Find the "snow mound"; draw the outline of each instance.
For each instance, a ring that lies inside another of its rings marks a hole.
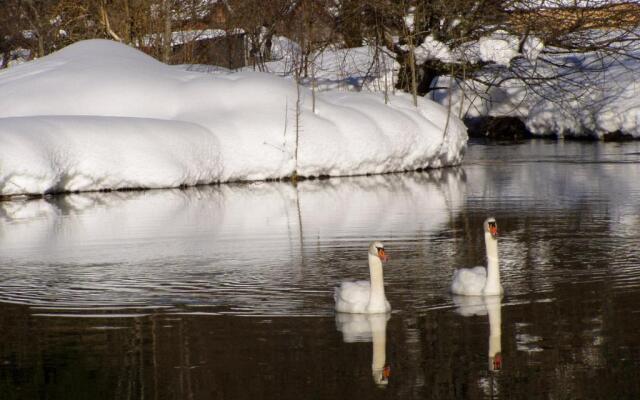
[[[391,96],[387,105],[382,94],[329,91],[316,95],[314,113],[311,90],[297,86],[290,81],[267,74],[254,72],[214,75],[167,66],[132,48],[108,40],[90,40],[77,43],[41,59],[0,72],[0,195],[131,188],[155,188],[229,181],[275,179],[290,176],[295,172],[303,176],[368,174],[452,165],[460,163],[466,142],[466,129],[461,121],[434,102],[421,98],[416,109],[407,95]]]

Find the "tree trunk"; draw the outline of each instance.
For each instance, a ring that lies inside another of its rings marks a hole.
[[[132,43],[132,20],[129,3],[129,0],[124,0],[125,25],[125,28],[124,39],[127,44]]]
[[[45,55],[44,43],[44,39],[41,33],[39,32],[37,33],[38,43],[38,57],[44,57]]]
[[[162,45],[162,61],[169,64],[171,56],[172,50],[172,34],[171,17],[171,13],[170,0],[163,0],[164,27],[164,31]]]
[[[433,64],[432,62],[428,61],[421,66],[422,73],[418,84],[417,91],[419,95],[423,96],[431,91],[434,82],[441,74]]]

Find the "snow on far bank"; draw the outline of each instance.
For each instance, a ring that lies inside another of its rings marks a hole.
[[[451,49],[446,44],[435,39],[433,35],[429,35],[424,39],[423,43],[416,47],[415,51],[416,63],[418,64],[422,64],[428,60],[439,60],[446,63],[449,62],[455,62],[458,60],[451,53]]]
[[[531,59],[520,59],[513,65],[519,76],[529,80],[530,85],[526,85],[521,79],[514,79],[513,73],[506,69],[488,70],[484,76],[486,82],[493,82],[492,87],[471,80],[451,83],[449,77],[441,77],[435,85],[443,87],[453,86],[451,91],[439,90],[432,93],[433,99],[446,106],[450,101],[455,114],[461,117],[506,116],[520,118],[534,135],[550,135],[578,137],[602,137],[606,134],[615,132],[640,138],[640,87],[637,83],[637,77],[640,72],[640,61],[631,57],[625,58],[596,52],[586,53],[544,54],[544,63],[537,60],[540,44],[532,43],[531,50],[535,50]],[[638,57],[640,50],[636,50],[630,55]]]
[[[226,31],[222,29],[202,29],[200,30],[173,31],[171,37],[171,45],[173,46],[180,45],[197,41],[222,38],[229,35],[239,35],[244,34],[244,31],[240,29],[235,29],[230,31]],[[161,42],[162,38],[162,34],[149,34],[143,38],[142,43],[146,46],[151,46],[155,43]]]
[[[432,59],[447,63],[487,63],[479,74],[480,81],[453,82],[446,76],[441,76],[432,86],[446,89],[432,91],[428,96],[446,107],[450,102],[455,115],[462,118],[491,117],[516,117],[523,121],[532,134],[541,136],[578,137],[602,137],[609,133],[620,133],[640,138],[640,89],[636,78],[640,72],[640,49],[631,47],[637,33],[595,30],[581,33],[591,35],[599,41],[611,40],[612,44],[606,52],[573,53],[556,48],[548,48],[540,38],[530,35],[523,37],[510,35],[505,31],[499,30],[453,48],[429,35],[414,50],[418,65]],[[393,90],[399,67],[386,49],[376,52],[373,47],[363,47],[344,49],[330,47],[310,58],[315,66],[316,86],[319,91],[337,88],[344,90],[380,92]],[[274,38],[273,56],[279,60],[266,63],[266,72],[290,77],[300,50],[300,46],[285,38]],[[626,58],[610,53],[618,46],[631,53],[631,57]],[[204,66],[190,66],[205,71],[212,68]],[[310,79],[302,79],[304,85],[311,86]],[[620,36],[627,37],[629,41],[620,41]],[[230,71],[213,71],[222,74]]]
[[[481,61],[494,62],[500,65],[509,66],[511,60],[519,55],[518,49],[519,45],[519,39],[516,37],[505,32],[498,31],[493,33],[491,36],[481,37],[478,42]]]
[[[446,106],[451,102],[455,116],[472,118],[485,116],[502,117],[506,116],[520,118],[532,134],[541,136],[602,137],[609,133],[620,133],[640,138],[640,89],[636,78],[640,72],[640,49],[634,49],[625,42],[614,43],[610,50],[615,50],[615,46],[624,46],[632,55],[626,58],[607,52],[572,53],[555,48],[545,49],[545,42],[534,36],[519,37],[500,30],[453,48],[429,35],[414,50],[418,65],[432,59],[447,63],[487,63],[480,74],[480,81],[453,82],[446,76],[441,76],[433,86],[447,89],[433,91],[429,97]],[[373,48],[365,47],[346,49],[329,48],[315,56],[317,85],[321,91],[332,87],[379,92],[394,85],[398,66],[387,52],[376,53]],[[266,64],[269,72],[290,76],[294,57],[299,48],[292,42],[280,37],[274,53],[280,60]],[[620,38],[621,32],[594,30],[583,34],[592,35],[600,40]],[[630,31],[627,35],[630,42],[637,36]]]
[[[364,46],[352,48],[343,48],[331,46],[321,51],[310,55],[306,75],[303,70],[301,81],[308,87],[312,86],[311,77],[315,78],[314,84],[317,89],[323,91],[334,89],[347,90],[351,91],[390,92],[394,91],[394,84],[397,80],[397,72],[400,66],[395,60],[392,52],[385,48],[377,48],[373,46]],[[288,77],[293,77],[300,64],[302,50],[298,44],[284,37],[273,37],[272,53],[273,61],[266,62],[264,66],[265,72]],[[254,70],[251,65],[244,70]]]
[[[545,46],[541,39],[529,35],[524,41],[520,50],[520,38],[502,30],[498,30],[473,41],[464,43],[453,49],[446,44],[436,39],[431,35],[427,36],[421,44],[414,49],[417,64],[422,64],[428,60],[438,60],[444,63],[460,63],[465,62],[475,64],[481,61],[509,67],[512,60],[521,56],[530,60],[535,60]],[[409,47],[404,44],[403,48],[408,51]]]
[[[283,178],[296,172],[302,176],[368,174],[452,165],[460,162],[467,138],[465,126],[441,106],[421,98],[417,110],[406,94],[391,96],[388,105],[381,94],[328,91],[317,95],[313,113],[311,91],[300,87],[299,137],[296,141],[296,87],[292,82],[267,74],[251,72],[217,75],[186,71],[163,64],[130,47],[107,40],[91,40],[77,43],[43,58],[0,72],[0,195],[33,194],[62,191],[82,191],[108,189],[172,187],[202,183]]]

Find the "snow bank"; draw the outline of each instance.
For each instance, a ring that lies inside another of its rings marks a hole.
[[[239,35],[244,33],[244,30],[239,29],[228,31],[221,29],[202,29],[200,30],[173,31],[171,37],[171,42],[172,46],[190,43],[196,41],[222,38],[228,35]],[[162,34],[152,34],[144,36],[142,43],[146,46],[151,46],[157,43],[161,43],[163,36]]]
[[[443,87],[452,86],[452,91],[440,90],[432,93],[433,99],[444,105],[451,104],[455,114],[462,117],[503,116],[520,118],[534,135],[556,135],[560,137],[593,137],[600,138],[609,133],[618,133],[640,138],[640,86],[637,82],[637,77],[640,72],[640,49],[628,47],[630,58],[602,52],[573,53],[561,52],[541,53],[544,44],[535,38],[525,43],[523,51],[525,56],[511,61],[510,68],[486,68],[481,77],[484,82],[491,82],[491,86],[471,81],[451,83],[449,77],[441,77],[435,85]],[[528,86],[523,80],[528,80]]]
[[[438,60],[444,63],[467,63],[476,64],[482,61],[508,67],[514,59],[522,57],[531,60],[535,60],[545,46],[541,39],[530,35],[524,40],[521,54],[520,49],[520,38],[502,30],[498,30],[476,40],[462,43],[452,49],[446,44],[436,39],[431,35],[427,36],[424,40],[414,51],[417,64],[422,64],[429,60]],[[409,52],[409,45],[400,46]]]
[[[394,84],[397,80],[397,73],[400,67],[394,58],[393,52],[385,48],[377,48],[373,46],[364,46],[352,48],[343,48],[331,46],[308,56],[309,62],[306,73],[301,78],[302,83],[309,87],[312,85],[311,76],[315,79],[313,83],[318,90],[324,91],[332,89],[337,89],[353,91],[390,92],[394,91]],[[302,55],[300,45],[284,37],[273,37],[272,54],[274,61],[266,62],[263,67],[265,72],[293,78],[299,66]],[[245,68],[254,70],[253,66]]]
[[[103,40],[92,40],[77,43],[41,59],[0,72],[0,195],[110,189],[174,187],[202,183],[289,177],[296,171],[301,176],[367,174],[451,165],[460,163],[467,137],[464,125],[438,104],[421,98],[417,110],[408,95],[391,96],[388,105],[381,94],[328,91],[318,95],[313,112],[311,92],[301,86],[299,114],[296,118],[297,91],[293,82],[266,74],[251,72],[217,75],[186,71],[166,65],[122,44]],[[296,139],[296,119],[299,134]]]
[[[447,63],[486,63],[479,75],[480,81],[451,82],[449,77],[443,76],[433,85],[448,89],[432,91],[431,98],[446,106],[451,103],[455,116],[471,118],[486,116],[520,118],[534,135],[546,136],[601,137],[609,133],[618,133],[640,138],[640,87],[637,83],[637,77],[640,72],[640,49],[632,43],[636,36],[635,32],[600,31],[596,30],[580,33],[586,37],[592,36],[601,42],[609,37],[613,43],[605,52],[573,53],[556,48],[545,48],[545,43],[536,36],[518,37],[499,30],[452,48],[430,35],[414,50],[418,65],[432,59]],[[398,67],[385,53],[378,53],[381,63],[375,63],[376,54],[371,47],[349,49],[328,49],[316,56],[318,86],[321,90],[335,87],[359,90],[383,91],[385,73],[387,82],[394,82],[393,69]],[[298,50],[294,44],[284,40],[276,47],[282,60],[267,65],[269,71],[284,75],[291,74],[293,56]],[[631,54],[626,58],[615,54],[616,46]],[[619,41],[626,35],[629,43]]]
[[[506,69],[489,71],[483,76],[485,81],[495,83],[491,87],[471,81],[453,83],[453,89],[450,97],[448,91],[441,90],[433,93],[433,99],[442,104],[450,103],[458,116],[466,117],[492,116],[497,117],[507,116],[520,118],[534,135],[550,135],[578,137],[602,137],[607,134],[617,132],[622,134],[640,138],[640,87],[637,83],[637,77],[640,72],[640,63],[635,59],[596,53],[548,55],[539,55],[540,44],[532,43],[531,59],[520,59],[512,66],[519,76],[530,80],[530,86],[525,85],[520,79],[514,79],[513,72]],[[446,87],[450,84],[448,77],[442,77],[436,85]],[[632,57],[637,57],[640,52],[631,52]]]

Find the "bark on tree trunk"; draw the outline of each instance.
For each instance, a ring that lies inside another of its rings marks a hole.
[[[172,34],[171,17],[171,13],[170,0],[163,0],[164,27],[163,43],[162,52],[162,58],[164,63],[169,63],[171,57],[172,47]]]
[[[124,5],[125,19],[126,19],[125,23],[125,27],[124,38],[126,42],[128,44],[132,42],[132,31],[131,27],[132,23],[132,20],[130,12],[129,0],[124,0]]]
[[[40,33],[38,31],[38,36],[37,34],[38,40],[38,56],[40,57],[44,57],[45,55],[44,43],[44,39]]]

